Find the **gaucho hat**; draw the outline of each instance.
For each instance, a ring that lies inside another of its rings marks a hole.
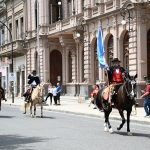
[[[111,61],[114,62],[119,62],[121,61],[117,58],[115,58]]]
[[[36,70],[33,70],[32,73],[33,75],[35,73],[36,75]]]

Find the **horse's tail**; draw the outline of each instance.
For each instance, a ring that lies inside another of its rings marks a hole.
[[[102,89],[100,89],[97,94],[96,99],[95,97],[96,102],[96,106],[100,109],[102,109],[102,98],[101,93],[102,95]]]

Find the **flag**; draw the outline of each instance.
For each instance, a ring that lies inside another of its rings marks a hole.
[[[105,63],[105,59],[104,54],[105,53],[103,43],[102,31],[101,26],[98,30],[97,41],[97,55],[99,64],[101,68],[101,69],[106,68],[109,66]]]

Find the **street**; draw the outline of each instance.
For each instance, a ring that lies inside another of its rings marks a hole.
[[[133,136],[127,136],[126,131],[126,123],[123,129],[119,132],[116,131],[117,126],[120,124],[120,121],[110,120],[111,124],[115,133],[111,134],[103,131],[104,120],[99,118],[76,115],[71,114],[67,113],[61,113],[49,111],[44,111],[44,118],[39,117],[41,111],[37,110],[37,118],[31,118],[29,114],[24,115],[18,106],[3,105],[0,114],[0,149],[3,150],[99,150],[97,149],[104,150],[134,150],[132,149],[141,150],[148,150],[150,146],[150,128],[147,124],[142,124],[132,123],[131,119],[131,131],[133,134]]]

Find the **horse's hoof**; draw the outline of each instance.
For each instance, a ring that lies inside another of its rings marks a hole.
[[[31,113],[31,117],[33,118],[34,117]]]
[[[111,127],[109,130],[109,133],[113,133],[113,129]]]
[[[120,131],[120,129],[121,128],[117,127],[117,131]]]
[[[106,127],[104,127],[104,132],[108,132],[108,128]]]
[[[130,132],[127,132],[128,137],[129,136],[130,136],[134,135]]]
[[[26,112],[23,112],[23,114],[26,114]]]

